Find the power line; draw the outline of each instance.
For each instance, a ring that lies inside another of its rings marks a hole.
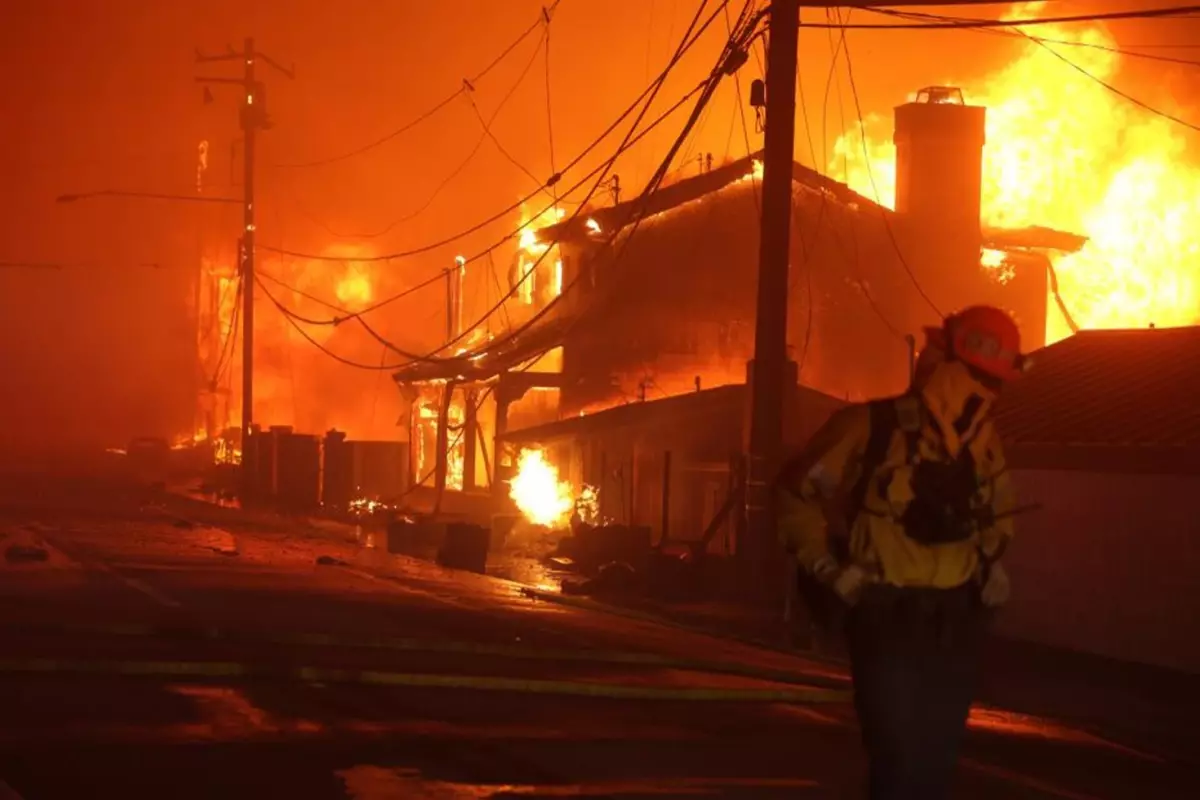
[[[801,23],[801,27],[872,30],[949,30],[993,27],[1000,28],[1120,20],[1177,17],[1200,12],[1200,5],[1188,5],[1153,9],[1106,12],[1068,16],[1039,18],[958,20],[949,17],[945,22],[911,23]]]
[[[105,263],[69,262],[53,261],[0,261],[0,269],[43,271],[80,270],[102,270],[114,268],[144,268],[156,270],[167,269],[193,269],[194,265],[166,264],[155,262]]]
[[[546,37],[542,38],[518,77],[501,99],[489,118],[484,118],[474,99],[474,86],[465,81],[462,90],[458,93],[465,97],[481,125],[482,132],[470,150],[459,162],[433,189],[421,204],[411,211],[393,220],[377,231],[349,233],[335,230],[297,202],[298,207],[308,216],[333,235],[340,238],[367,239],[378,238],[388,234],[397,227],[415,219],[427,211],[441,194],[473,161],[486,141],[490,138],[502,154],[523,171],[540,186],[541,181],[513,159],[491,132],[491,126],[528,75]]]
[[[649,110],[667,76],[688,49],[689,38],[694,30],[707,3],[705,0],[698,9],[669,63],[649,92],[641,109],[614,155],[608,159],[599,171],[599,175],[581,205],[570,219],[576,219],[588,201],[603,184],[608,171],[618,156],[636,140],[634,133]],[[448,348],[465,337],[501,307],[506,299],[522,284],[527,280],[558,243],[568,225],[564,225],[553,243],[546,247],[534,262],[503,298],[481,318],[457,337],[429,355],[433,356]],[[561,291],[558,295],[518,328],[508,331],[501,340],[488,342],[489,349],[511,341],[529,329],[547,314],[579,281],[578,273]],[[690,130],[697,112],[696,110],[655,176],[660,183],[674,155]],[[711,76],[699,88],[702,102],[698,101],[698,107],[703,107],[716,85]],[[711,23],[730,1],[724,0],[697,32],[697,36]],[[642,195],[643,204],[656,186],[653,180],[647,186]],[[610,246],[620,232],[619,228],[612,231],[606,244]],[[459,358],[468,358],[478,354],[462,354]],[[692,91],[684,99],[694,94],[697,90]]]
[[[351,318],[357,318],[391,304],[411,295],[420,290],[443,280],[445,273],[438,273],[401,292],[378,301],[357,312],[347,312],[345,316],[324,321],[324,324],[337,324]],[[660,124],[700,90],[699,85],[683,97],[667,110],[603,164],[596,168],[572,187],[570,191],[577,189],[587,180],[599,173],[619,155],[627,150]],[[551,205],[542,209],[540,213],[532,216],[530,222],[524,223],[512,232],[508,233],[497,242],[465,260],[466,265],[491,255],[494,251],[517,235],[553,206]],[[295,257],[331,261],[372,260],[378,259],[366,259],[338,258],[296,253],[275,248],[263,247],[269,251]],[[513,290],[510,289],[502,300],[510,296]]]
[[[618,156],[628,150],[674,113],[688,100],[704,88],[700,85],[694,88],[661,114],[643,130],[623,144],[611,157],[575,184],[569,191],[573,192],[591,178],[604,171],[613,163]],[[336,321],[340,322],[353,317],[359,317],[397,301],[425,287],[441,281],[444,276],[439,273],[396,295],[390,296]],[[465,259],[463,264],[468,264],[491,255],[495,250],[527,228],[539,217],[555,206],[549,204],[536,215],[532,215],[529,222],[524,223],[487,248]],[[271,251],[295,257],[332,261],[346,261],[357,260],[375,261],[377,258],[357,259],[337,257],[317,256],[263,247]],[[515,289],[510,289],[503,299],[507,299]],[[578,211],[584,207],[586,200],[580,203]],[[547,248],[552,249],[557,240]],[[523,282],[523,278],[517,282],[518,286]],[[589,191],[588,198],[593,195]]]
[[[552,175],[557,173],[555,150],[551,85],[552,70],[551,72],[550,47],[551,42],[550,33],[550,10],[544,11],[546,23],[545,37],[543,41],[546,115],[550,168]],[[555,190],[552,195],[557,203],[557,194]]]
[[[699,87],[700,97],[689,119],[657,171],[640,196],[643,209],[650,195],[658,188],[669,169],[670,164],[717,86],[722,69],[728,64],[726,54],[730,46],[728,42],[718,67]],[[551,311],[580,281],[582,272],[576,275],[561,291],[558,295],[519,327],[510,331],[501,339],[489,342],[487,347],[492,348],[513,340],[531,328]],[[454,344],[489,317],[517,287],[526,280],[557,244],[558,239],[546,249],[502,300],[462,334],[429,355],[433,355]],[[648,110],[666,76],[664,72],[618,149],[618,154],[629,146],[635,139],[633,134]],[[642,219],[640,212],[631,230],[627,235],[620,251],[613,260],[617,264]],[[684,35],[684,43],[694,29],[705,4],[702,4]],[[589,191],[588,198],[603,185],[606,168]],[[609,236],[605,246],[611,246],[623,229],[617,227]],[[683,42],[672,57],[671,64],[677,63],[685,49]],[[710,23],[729,1],[724,0],[714,15],[710,16],[706,24]],[[474,357],[479,353],[464,353],[448,361]],[[611,165],[615,159],[615,154],[607,163]],[[685,98],[692,96],[698,90],[693,90]],[[756,25],[761,15],[754,19]],[[564,234],[560,228],[559,238]],[[566,330],[573,326],[569,323]]]
[[[1018,29],[1008,30],[1001,28],[986,27],[972,30],[978,33],[1011,38],[1026,38],[1036,42],[1091,49],[1129,57],[1194,67],[1200,67],[1200,61],[1169,56],[1138,52],[1126,48],[1133,47],[1154,47],[1154,45],[1127,45],[1123,47],[1115,47],[1094,42],[1076,41],[1058,38],[1037,36]],[[978,22],[974,19],[882,8],[865,8],[864,10],[877,14],[903,19],[968,22]]]
[[[455,91],[442,99],[412,120],[380,138],[349,151],[335,156],[303,162],[273,164],[276,168],[305,168],[322,166],[350,159],[376,148],[392,140],[417,127],[437,114],[448,106],[471,86],[484,78],[501,63],[523,42],[540,27],[544,18],[540,13],[538,19],[526,29],[482,70],[469,78]],[[553,10],[562,0],[554,0],[549,9]]]
[[[514,157],[510,153],[497,138],[492,130],[492,126],[502,107],[512,95],[531,70],[539,54],[543,52],[548,52],[549,42],[549,30],[548,22],[538,47],[534,52],[522,71],[519,79],[490,118],[485,119],[474,100],[472,92],[468,92],[466,96],[473,112],[481,125],[483,138],[489,139],[500,153],[514,166],[530,178],[540,191],[546,191],[542,181]],[[555,171],[552,166],[551,175]]]
[[[879,194],[871,164],[869,149],[867,145],[865,120],[863,115],[854,75],[848,43],[843,42],[847,73],[854,101],[865,165],[874,195],[878,198]],[[880,206],[880,214],[899,261],[919,294],[940,318],[945,316],[923,288],[907,261],[897,240],[886,209]]]
[[[1109,83],[1055,50],[1049,45],[1034,38],[1030,38],[1034,43],[1041,47],[1057,59],[1114,94],[1135,105],[1153,114],[1168,120],[1193,131],[1200,132],[1200,125],[1190,122],[1170,113],[1157,108],[1133,96]]]
[[[637,130],[670,72],[698,37],[716,18],[729,0],[723,0],[717,10],[697,29],[697,24],[707,2],[701,5],[683,37],[670,62],[655,82],[640,97],[646,99],[641,109],[615,153],[583,180],[600,174],[579,207],[574,213],[568,222],[577,218],[592,196],[604,183],[608,170],[619,156],[640,138],[650,131],[649,127],[635,136]],[[504,305],[505,301],[528,279],[557,244],[564,231],[560,229],[559,236],[555,241],[546,247],[530,267],[499,301],[469,326],[464,327],[463,332],[416,361],[457,361],[477,355],[477,353],[464,353],[448,359],[434,359],[437,355],[473,333],[479,326]],[[578,281],[577,275],[562,291],[556,298],[548,303],[528,321],[514,330],[509,331],[502,339],[488,342],[487,347],[492,348],[514,339],[546,315]],[[716,83],[711,76],[699,86],[691,91],[656,120],[656,124],[668,116],[685,101],[698,92],[703,92],[702,97],[705,103]],[[351,361],[331,352],[328,353],[339,361],[348,365],[369,369],[377,369],[372,365],[364,365]],[[352,315],[357,317],[397,299],[389,298]],[[492,251],[494,246],[469,260],[479,259]],[[647,197],[653,186],[648,186],[642,196]],[[671,158],[677,151],[681,138],[671,152]],[[609,240],[610,245],[619,231],[614,231]],[[684,132],[684,137],[695,120],[691,120]],[[312,338],[305,335],[314,345],[320,347]],[[398,369],[411,363],[388,368]],[[608,129],[610,130],[619,123],[620,119]],[[628,116],[627,112],[622,114],[621,118]]]
[[[353,238],[377,238],[391,232],[397,227],[415,219],[429,209],[444,190],[465,170],[478,154],[486,140],[490,139],[500,152],[513,163],[525,172],[539,187],[538,191],[543,191],[540,180],[515,161],[495,137],[491,128],[497,118],[527,77],[536,59],[537,53],[541,49],[540,45],[535,50],[515,81],[493,111],[490,117],[484,118],[474,99],[474,86],[465,86],[463,94],[480,123],[482,132],[471,149],[466,155],[444,179],[438,183],[422,204],[414,210],[394,220],[382,229],[374,232],[356,234]]]
[[[640,196],[641,209],[634,215],[634,221],[626,233],[619,249],[611,259],[609,269],[613,269],[621,263],[622,258],[645,218],[644,211],[650,197],[659,188],[670,169],[670,165],[713,96],[723,77],[734,73],[741,62],[746,58],[745,49],[750,46],[756,35],[755,30],[766,12],[760,11],[747,20],[739,36],[732,37],[727,41],[715,67],[705,81],[700,95],[688,119],[655,173]],[[580,272],[553,302],[549,304],[523,327],[529,328],[540,315],[547,314],[551,307],[579,283],[584,273]],[[564,331],[564,337],[585,315],[585,311],[569,321]],[[604,247],[610,247],[624,229],[618,227],[610,236]]]
[[[316,319],[301,315],[277,303],[281,312],[297,322],[310,325],[323,326],[339,326],[342,322],[352,319],[358,323],[369,335],[386,348],[406,358],[416,361],[424,360],[421,356],[399,347],[381,335],[360,316],[341,306],[336,305],[287,283],[275,276],[264,274],[266,278],[282,288],[326,307],[343,315],[329,319]],[[427,285],[422,284],[416,287],[410,287],[409,294]],[[436,280],[440,281],[442,276],[437,276]]]
[[[1135,97],[1111,84],[1070,59],[1049,45],[1054,44],[1084,46],[1135,57],[1145,57],[1194,66],[1200,66],[1200,62],[1135,53],[1092,43],[1077,42],[1039,37],[1018,28],[1011,31],[995,30],[984,30],[979,32],[993,32],[998,34],[1022,37],[1044,49],[1051,55],[1084,76],[1129,102],[1149,112],[1194,131],[1200,132],[1200,126],[1157,108]],[[913,12],[902,12],[886,9],[869,9],[876,13],[907,18],[915,18],[935,20],[947,20],[955,22],[976,22],[974,20]]]
[[[811,160],[813,164],[814,169],[822,173],[826,168],[826,164],[817,164],[816,153],[805,93],[803,87],[802,72],[798,67],[796,77],[796,81],[797,93],[799,98],[802,120],[803,122]]]
[[[404,363],[396,365],[387,365],[382,363],[378,365],[363,364],[344,357],[330,349],[312,337],[301,325],[301,321],[274,296],[258,276],[256,274],[255,279],[257,285],[264,295],[276,308],[290,325],[306,340],[313,346],[326,355],[344,365],[366,370],[394,370],[404,366]]]
[[[872,311],[876,314],[889,332],[903,341],[905,336],[899,332],[879,307],[861,274],[861,255],[857,228],[852,225],[850,237],[855,274],[858,280],[858,286]],[[844,27],[840,32],[836,50],[831,39],[831,59],[830,76],[833,76],[839,53],[844,53],[846,59],[849,77],[850,69],[848,42]],[[829,197],[827,192],[821,192],[821,209],[819,213],[816,228],[819,235],[821,217],[825,212]],[[834,237],[844,257],[847,255],[841,234],[834,227]],[[839,81],[839,109],[843,110],[841,122],[843,131],[846,129],[840,86]],[[848,10],[845,22],[849,21],[852,10]],[[836,11],[839,21],[842,22],[840,9]],[[827,137],[824,128],[824,109],[823,112],[823,137]],[[828,103],[828,78],[825,103]],[[864,134],[860,123],[860,135]],[[800,72],[796,70],[798,82]],[[811,305],[809,319],[811,324]],[[826,15],[830,13],[827,8]]]
[[[232,309],[229,328],[226,333],[210,385],[214,392],[226,376],[227,371],[233,362],[233,354],[241,322],[240,303],[244,282],[240,277],[236,283],[234,298],[234,304]]]
[[[484,220],[451,236],[421,246],[383,255],[355,259],[291,251],[259,244],[260,249],[286,256],[322,261],[341,262],[353,260],[358,261],[389,261],[419,255],[441,248],[482,229],[515,211],[545,190],[557,185],[564,175],[580,163],[597,147],[628,117],[642,104],[646,97],[656,90],[685,53],[691,49],[720,13],[729,0],[723,0],[717,10],[707,18],[699,28],[689,28],[689,37],[664,70],[618,117],[569,163],[547,180],[542,186]],[[701,89],[698,85],[692,92],[650,124],[644,132],[637,135],[627,145],[632,146],[654,127],[661,123],[693,94]],[[603,163],[579,181],[564,194],[568,195],[586,183],[591,177],[605,167]],[[505,237],[505,241],[517,235],[532,222],[524,224]]]
[[[740,77],[736,72],[734,75],[735,97],[738,107],[737,115],[740,119],[746,153],[750,155],[752,151],[745,112],[743,94],[741,88]],[[761,213],[758,181],[757,177],[752,177],[752,188],[756,211]],[[732,38],[734,31],[734,26],[730,19],[727,6],[725,12],[725,19],[728,35]],[[753,4],[754,0],[747,0],[741,16],[745,16]]]

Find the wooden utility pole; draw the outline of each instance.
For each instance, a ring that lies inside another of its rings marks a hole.
[[[243,97],[240,118],[240,126],[244,137],[243,192],[243,229],[239,254],[243,297],[242,318],[243,341],[242,352],[242,389],[241,430],[243,459],[242,472],[243,499],[250,494],[255,457],[250,439],[253,422],[253,355],[255,266],[255,177],[257,132],[272,127],[266,110],[264,85],[256,78],[255,65],[259,59],[290,79],[294,79],[294,71],[282,66],[264,54],[256,52],[253,37],[247,37],[241,52],[229,47],[227,53],[209,57],[197,51],[197,63],[239,60],[243,61],[243,76],[238,78],[198,77],[197,82],[234,84],[240,87]]]
[[[738,545],[754,574],[766,567],[772,542],[769,487],[782,455],[784,405],[789,392],[787,337],[788,283],[792,194],[800,0],[772,0],[768,24],[762,196],[754,356],[749,376],[750,412],[749,459],[746,481],[747,540]]]
[[[766,103],[757,305],[754,354],[748,382],[750,390],[750,428],[746,482],[746,541],[738,542],[738,549],[755,575],[768,568],[774,535],[770,512],[770,486],[782,456],[784,408],[798,376],[791,370],[787,352],[787,314],[798,51],[801,8],[863,8],[874,4],[866,0],[835,3],[821,0],[771,0],[767,30]],[[903,0],[886,4],[893,7],[928,5],[942,6],[983,4],[969,0]]]

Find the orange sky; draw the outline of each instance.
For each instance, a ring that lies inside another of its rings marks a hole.
[[[211,141],[209,189],[232,194],[230,148],[236,136],[236,91],[216,87],[214,104],[203,105],[196,74],[229,74],[234,65],[195,66],[194,48],[216,51],[254,33],[261,48],[298,71],[294,82],[267,72],[269,106],[277,127],[261,137],[260,242],[310,252],[348,243],[335,233],[380,230],[413,211],[477,143],[480,127],[463,97],[418,129],[356,158],[313,169],[278,169],[271,165],[334,155],[385,135],[452,91],[536,19],[543,4],[535,0],[441,0],[437,3],[293,0],[155,2],[151,0],[19,0],[9,4],[0,38],[1,173],[8,188],[1,217],[0,261],[59,261],[72,266],[57,272],[1,271],[3,393],[0,397],[0,439],[53,430],[65,438],[116,441],[135,432],[174,433],[190,419],[192,333],[186,318],[187,288],[200,251],[237,238],[236,208],[101,199],[62,207],[52,201],[60,193],[107,189],[184,193],[194,191],[197,143]],[[694,0],[563,0],[550,31],[550,100],[557,161],[572,158],[635,97],[667,58],[696,6]],[[966,80],[995,69],[1014,56],[1018,42],[969,32],[852,32],[849,39],[864,110],[884,113],[920,85]],[[385,253],[439,238],[490,214],[533,188],[531,180],[488,143],[421,215],[381,236],[349,243]],[[492,128],[510,154],[537,176],[550,174],[544,66],[540,57]],[[827,107],[823,97],[831,49],[826,31],[806,30],[801,34],[802,80],[815,150],[828,149],[854,114],[844,81],[833,85]],[[692,152],[739,155],[762,144],[752,128],[743,136],[731,82],[705,117]],[[1121,84],[1149,100],[1170,92],[1187,108],[1196,94],[1196,69],[1155,64],[1128,69]],[[389,265],[388,285],[406,286],[444,268],[457,252],[477,251],[517,222],[514,218],[437,253]],[[379,325],[405,341],[435,343],[442,322],[427,322],[441,295],[394,309]],[[512,85],[535,47],[532,39],[477,85],[475,100],[487,116]],[[663,92],[664,106],[701,78],[723,41],[722,23],[685,62]],[[1196,29],[1180,23],[1123,23],[1113,27],[1121,41],[1186,42]],[[669,125],[616,167],[627,187],[637,187],[671,138]],[[345,380],[361,394],[380,382],[346,368]],[[796,156],[812,161],[801,120]],[[1112,4],[1062,2],[1064,14]],[[753,58],[741,73],[743,90],[759,69]],[[358,356],[374,363],[381,353],[374,347]],[[264,326],[274,312],[264,303],[259,314]],[[266,258],[262,269],[285,269]]]

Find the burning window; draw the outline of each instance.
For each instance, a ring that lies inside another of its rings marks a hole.
[[[441,391],[425,390],[421,399],[413,406],[413,429],[411,439],[414,455],[415,481],[423,485],[431,485],[436,475]],[[464,433],[465,411],[461,395],[456,393],[452,398],[447,417],[447,454],[446,489],[462,491],[464,483],[465,437]]]

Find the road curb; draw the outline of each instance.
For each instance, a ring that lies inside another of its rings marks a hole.
[[[0,626],[0,632],[42,633],[113,636],[131,638],[174,639],[297,646],[352,648],[410,653],[480,656],[526,661],[544,661],[639,666],[733,676],[806,687],[849,691],[850,680],[833,676],[781,669],[761,668],[728,662],[666,657],[651,653],[615,651],[561,650],[501,644],[385,637],[353,637],[308,633],[281,633],[242,631],[216,628],[127,625],[111,626]]]
[[[640,686],[626,684],[509,678],[490,676],[468,676],[320,668],[307,666],[278,668],[256,666],[233,662],[134,661],[72,661],[57,659],[2,659],[0,663],[0,672],[12,674],[79,674],[164,678],[240,678],[280,680],[307,683],[346,684],[386,687],[433,688],[626,700],[753,703],[776,703],[800,705],[849,703],[852,699],[849,692],[818,688],[802,689],[735,689],[708,687],[685,688]]]

